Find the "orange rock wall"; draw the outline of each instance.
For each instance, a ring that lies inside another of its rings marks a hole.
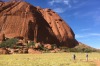
[[[40,42],[45,44],[49,43],[50,44],[57,44],[59,46],[63,46],[74,47],[77,43],[76,39],[75,41],[75,36],[72,30],[66,23],[66,22],[63,21],[59,15],[50,9],[43,9],[39,7],[35,7],[29,4],[30,3],[22,2],[0,2],[0,33],[6,34],[4,35],[8,38],[18,37],[22,37],[28,40],[33,40],[35,42]]]

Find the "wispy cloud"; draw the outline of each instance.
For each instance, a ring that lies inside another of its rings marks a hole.
[[[75,37],[78,38],[84,38],[95,37],[100,37],[100,33],[89,33],[85,34],[76,34]]]
[[[53,0],[49,1],[50,6],[51,5],[54,5],[55,3],[59,3],[57,4],[62,3],[66,5],[69,5],[69,0]]]
[[[78,38],[84,38],[85,36],[78,34],[76,34],[75,37]]]
[[[57,8],[53,9],[53,10],[58,13],[62,13],[67,10],[65,9],[60,8]]]
[[[90,36],[100,36],[100,33],[90,33]]]
[[[87,21],[86,19],[85,22],[89,22],[88,18],[89,19],[90,19],[95,22],[94,23],[93,25],[95,26],[100,25],[100,13],[99,15],[100,11],[100,7],[99,6],[98,10],[92,10],[85,12],[82,11],[84,10],[79,10],[77,9],[84,8],[82,9],[87,9],[89,7],[84,7],[84,5],[88,5],[89,4],[90,5],[92,3],[88,3],[88,0],[84,1],[76,0],[49,0],[48,3],[52,9],[56,12],[61,14],[62,13],[67,12],[68,9],[68,11],[72,11],[72,12],[70,17],[74,16],[78,18],[78,19],[82,18],[87,19],[84,17],[88,17]],[[73,6],[73,4],[74,4],[74,5]],[[85,11],[86,11],[87,10],[85,10]],[[73,13],[73,11],[74,11],[74,12]],[[68,15],[67,14],[67,16],[68,16]],[[84,31],[84,30],[83,29],[83,31]]]
[[[72,9],[76,9],[80,8],[85,5],[86,5],[87,2],[85,1],[83,2],[81,2],[76,5],[75,7],[74,5]],[[75,1],[75,3],[74,0],[73,1],[75,4],[76,2],[77,4],[78,0]]]
[[[89,28],[84,28],[86,29],[81,29],[81,31],[88,31],[92,29]]]
[[[63,3],[70,6],[69,1],[70,0],[63,0]]]
[[[71,8],[71,6],[70,1],[72,0],[51,0],[47,3],[52,7],[52,9],[58,13],[63,13],[68,9],[66,8]]]

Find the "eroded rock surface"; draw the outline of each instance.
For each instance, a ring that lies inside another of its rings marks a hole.
[[[36,7],[28,3],[24,2],[0,2],[0,33],[4,33],[5,35],[5,37],[9,38],[18,37],[23,38],[29,40],[33,40],[33,41],[38,43],[38,42],[46,44],[57,44],[57,46],[62,46],[73,47],[77,44],[78,44],[76,40],[75,41],[75,36],[72,30],[68,25],[68,24],[65,23],[65,21],[63,21],[59,15],[50,9],[43,9],[39,7]]]

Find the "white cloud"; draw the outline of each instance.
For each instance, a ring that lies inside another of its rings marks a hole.
[[[92,29],[89,28],[84,28],[86,29],[81,29],[81,31],[88,31]]]
[[[69,5],[69,0],[63,0],[63,3],[67,5]]]
[[[60,0],[52,0],[50,1],[49,2],[49,3],[51,6],[55,4],[53,3],[60,3],[62,1]]]
[[[77,38],[84,38],[85,36],[77,34],[74,36]]]
[[[49,1],[50,6],[51,5],[54,5],[55,3],[59,3],[57,4],[62,3],[66,5],[69,5],[69,1],[71,0],[53,0]]]
[[[100,36],[100,33],[90,33],[91,36]]]
[[[70,1],[72,0],[51,0],[47,3],[52,7],[52,9],[58,13],[62,13],[66,11],[68,9],[66,8],[71,8],[71,6]]]
[[[84,38],[95,37],[100,37],[100,33],[89,33],[85,34],[76,34],[75,37],[78,38]]]
[[[58,8],[57,8],[53,9],[53,10],[58,13],[62,13],[66,11],[66,9]]]

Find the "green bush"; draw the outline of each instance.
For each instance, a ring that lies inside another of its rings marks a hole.
[[[39,50],[44,50],[44,46],[41,44],[39,48]]]
[[[62,47],[60,47],[61,51],[64,52],[96,52],[97,50],[93,48],[84,48],[80,47],[74,48]]]
[[[27,44],[28,49],[30,47],[34,47],[35,45],[35,44],[32,40],[31,42]]]
[[[57,48],[57,45],[55,44],[51,44],[53,49]]]
[[[1,48],[5,48],[10,47],[8,48],[13,48],[18,41],[18,39],[14,38],[10,39],[9,39],[5,41],[3,41],[0,45]]]

